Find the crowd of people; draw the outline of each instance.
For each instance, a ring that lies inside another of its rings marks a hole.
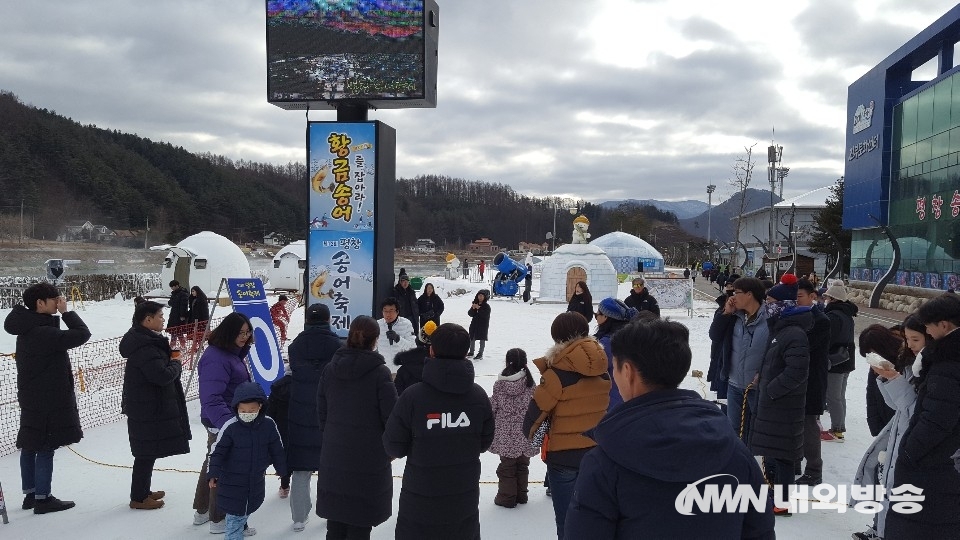
[[[791,513],[770,499],[758,509],[681,514],[675,505],[689,486],[819,485],[823,480],[822,443],[845,441],[846,384],[858,352],[870,362],[868,419],[874,439],[854,474],[857,484],[885,486],[873,525],[853,538],[951,538],[960,534],[960,350],[960,297],[949,293],[929,300],[898,326],[871,325],[856,338],[852,319],[858,314],[841,281],[820,289],[809,279],[786,274],[777,282],[732,274],[725,277],[708,335],[712,343],[708,380],[716,402],[679,388],[692,364],[688,327],[660,316],[660,309],[642,277],[634,279],[628,297],[593,300],[586,282],[575,283],[567,310],[555,316],[549,330],[554,345],[529,363],[525,349],[509,348],[490,397],[475,381],[473,361],[482,360],[490,323],[489,291],[479,290],[468,309],[469,328],[440,321],[445,306],[430,283],[418,299],[403,272],[391,297],[381,303],[381,318],[354,317],[344,341],[330,327],[330,310],[322,303],[306,307],[303,330],[290,342],[287,375],[273,383],[270,397],[253,381],[245,361],[254,339],[250,319],[238,312],[229,313],[208,335],[198,366],[201,421],[208,446],[195,491],[193,523],[235,539],[257,534],[247,521],[265,500],[265,472],[271,465],[281,479],[279,497],[289,499],[293,531],[303,531],[311,513],[327,520],[327,538],[366,538],[393,514],[392,460],[406,457],[394,537],[416,539],[480,538],[480,455],[488,450],[500,457],[495,504],[510,509],[529,502],[529,459],[539,453],[546,466],[558,538],[710,537],[715,538],[774,538],[774,519]],[[90,332],[53,285],[42,283],[29,287],[5,321],[6,332],[16,335],[23,507],[41,515],[75,506],[51,495],[53,451],[82,438],[67,350],[88,341]],[[165,492],[151,488],[155,460],[189,452],[192,436],[181,379],[182,364],[161,303],[143,300],[135,306],[131,326],[118,345],[126,361],[122,401],[133,459],[129,508],[147,511],[164,507]],[[187,292],[171,281],[170,316],[189,321],[202,290]],[[907,483],[923,490],[923,510],[906,514],[891,506],[890,493]],[[315,503],[309,490],[313,473],[317,473]],[[825,411],[831,417],[829,430],[819,424]]]

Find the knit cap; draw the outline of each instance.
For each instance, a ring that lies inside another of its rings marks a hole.
[[[779,301],[790,300],[797,301],[798,285],[798,278],[793,274],[784,274],[781,278],[778,284],[770,288],[767,292],[767,296],[771,297]]]
[[[626,305],[623,301],[610,297],[602,300],[598,306],[598,313],[610,318],[622,321],[629,321],[637,314],[637,310]]]

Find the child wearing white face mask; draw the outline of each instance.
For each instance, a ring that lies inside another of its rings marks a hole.
[[[235,540],[256,534],[256,530],[247,526],[247,518],[263,504],[265,489],[265,471],[271,463],[280,476],[287,474],[284,449],[275,422],[262,411],[267,398],[259,384],[249,382],[238,385],[232,404],[237,415],[225,423],[219,431],[217,440],[211,448],[208,476],[210,488],[217,488],[217,505],[226,515],[224,532],[226,540]]]

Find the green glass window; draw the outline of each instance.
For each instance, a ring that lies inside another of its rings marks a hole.
[[[901,129],[902,145],[909,145],[915,143],[917,139],[917,113],[919,102],[919,96],[913,96],[902,103],[902,127]],[[960,119],[960,113],[958,113],[958,119]]]
[[[931,151],[934,158],[945,156],[949,153],[949,141],[950,131],[945,131],[934,136],[931,140]],[[937,168],[941,167],[938,163]]]
[[[932,138],[927,138],[919,141],[916,145],[916,164],[922,164],[932,159]]]
[[[918,95],[919,100],[917,114],[917,137],[918,141],[929,137],[933,135],[934,97],[933,89],[927,89]]]
[[[904,168],[912,166],[916,163],[916,144],[912,144],[903,148],[900,153],[900,167]],[[958,144],[960,144],[960,132],[957,136]]]
[[[952,77],[938,83],[933,89],[934,94],[933,127],[933,133],[938,134],[947,131],[951,126],[951,114],[952,98],[951,94],[953,78]]]

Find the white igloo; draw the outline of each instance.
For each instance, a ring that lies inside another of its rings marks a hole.
[[[270,288],[292,291],[301,291],[303,287],[303,274],[306,267],[306,246],[304,240],[298,240],[282,248],[273,258],[273,263],[268,273],[269,284]]]
[[[664,259],[661,253],[648,243],[639,237],[619,231],[615,231],[599,237],[590,242],[590,245],[596,246],[602,249],[610,260],[617,272],[626,274],[638,272],[638,262],[642,262],[644,272],[664,272]]]
[[[543,260],[540,281],[540,295],[537,302],[567,303],[572,295],[576,282],[585,280],[595,304],[606,297],[616,297],[618,290],[618,280],[616,271],[606,254],[601,248],[590,244],[567,244],[556,249],[553,254]]]
[[[156,250],[168,250],[161,271],[162,288],[157,291],[151,291],[148,296],[169,296],[169,288],[167,284],[172,280],[178,280],[182,287],[188,289],[193,286],[199,286],[209,298],[215,297],[223,278],[251,278],[251,273],[249,263],[246,257],[238,246],[225,237],[210,231],[204,231],[188,237],[181,241],[175,246],[163,245],[150,248]],[[221,295],[227,297],[225,288]]]

